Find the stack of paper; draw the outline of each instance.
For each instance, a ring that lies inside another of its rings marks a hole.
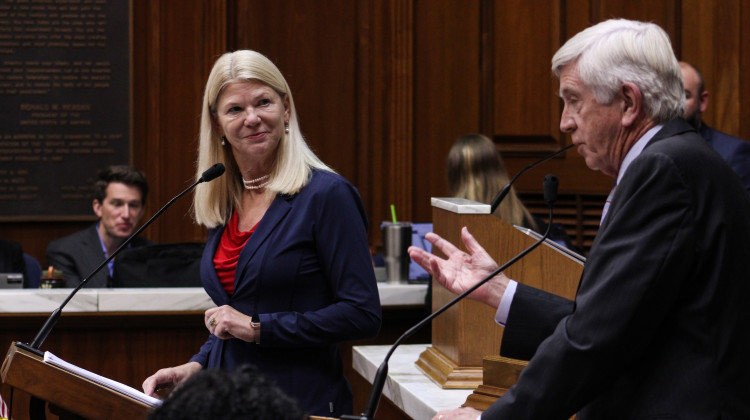
[[[161,400],[147,395],[131,387],[93,373],[63,360],[48,351],[44,355],[44,362],[48,363],[101,385],[153,407],[161,404]]]

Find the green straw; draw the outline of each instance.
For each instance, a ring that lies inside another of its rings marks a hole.
[[[391,204],[390,206],[392,217],[393,223],[396,224],[397,222],[396,214],[395,209],[395,208],[394,204]]]

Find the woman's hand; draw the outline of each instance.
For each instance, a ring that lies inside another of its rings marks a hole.
[[[156,397],[156,391],[160,389],[169,388],[173,388],[184,381],[195,373],[202,369],[202,365],[196,362],[189,362],[187,363],[176,367],[164,368],[159,370],[154,374],[147,378],[142,384],[143,392],[149,396]]]
[[[210,333],[223,340],[233,338],[237,338],[249,342],[255,342],[255,335],[256,331],[251,327],[251,317],[246,315],[227,305],[209,309],[204,313],[204,321],[206,326]]]

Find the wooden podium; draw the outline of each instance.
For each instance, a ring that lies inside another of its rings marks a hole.
[[[476,301],[464,299],[432,321],[432,345],[421,354],[416,364],[421,370],[444,388],[475,388],[483,383],[483,360],[485,356],[498,356],[503,330],[494,320],[496,310]],[[470,232],[495,260],[500,265],[537,241],[531,237],[489,213],[490,206],[465,200],[433,198],[433,231],[465,251],[460,235],[461,228],[466,226]],[[516,281],[572,299],[575,295],[583,267],[582,263],[546,244],[542,244],[505,271],[506,275]],[[436,311],[456,296],[433,280],[432,287],[432,311]],[[499,358],[497,362],[503,366],[495,366],[491,371],[520,372],[518,361],[507,362],[511,359]]]
[[[149,406],[141,402],[57,367],[44,362],[41,356],[18,347],[14,342],[9,349],[0,371],[0,376],[3,382],[62,409],[66,411],[90,420],[107,419],[114,420],[118,419],[129,420],[147,419],[149,412]]]

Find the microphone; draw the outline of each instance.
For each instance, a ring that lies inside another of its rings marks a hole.
[[[113,259],[143,230],[147,227],[170,206],[178,199],[202,182],[208,182],[224,174],[225,168],[222,163],[217,163],[202,173],[201,177],[195,182],[170,200],[143,225],[129,237],[103,262],[91,273],[81,281],[79,285],[74,289],[71,292],[58,308],[54,310],[30,345],[24,343],[18,342],[18,346],[41,356],[42,354],[38,349],[49,334],[61,315],[62,310],[80,289],[86,285],[90,278],[96,274]]]
[[[559,180],[556,174],[548,174],[544,179],[543,184],[544,198],[550,207],[557,201],[557,196],[559,184]]]
[[[178,198],[194,187],[198,184],[202,182],[209,182],[218,177],[222,175],[225,171],[225,166],[221,163],[216,163],[208,169],[202,173],[201,178],[195,183],[189,187],[174,199]]]
[[[373,387],[364,413],[360,415],[344,415],[339,418],[343,420],[373,420],[388,373],[388,361],[398,346],[406,339],[433,319],[473,292],[494,277],[522,258],[546,240],[550,233],[551,229],[554,203],[557,199],[558,177],[552,173],[544,178],[544,198],[549,207],[549,224],[543,236],[533,244],[496,269],[486,277],[416,324],[399,337],[389,350],[377,371],[373,383]]]
[[[503,188],[497,195],[493,200],[491,204],[490,213],[494,213],[497,208],[510,191],[510,188],[519,176],[525,172],[543,163],[552,158],[573,147],[575,144],[570,144],[551,154],[539,160],[528,165],[518,172]]]

